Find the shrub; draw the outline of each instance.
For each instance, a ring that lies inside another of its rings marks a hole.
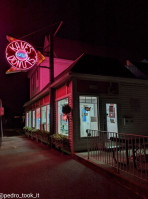
[[[57,134],[53,134],[51,137],[54,142],[58,142],[64,144],[62,145],[66,144],[69,144],[69,140],[67,136],[65,135],[61,135],[63,134],[55,133]]]
[[[27,132],[31,132],[32,130],[32,128],[28,127],[24,126],[26,127],[23,127],[23,130]]]

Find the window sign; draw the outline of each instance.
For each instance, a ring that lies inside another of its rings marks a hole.
[[[46,130],[46,106],[43,106],[42,109],[42,121],[41,119],[42,123],[42,130]]]
[[[40,108],[37,108],[36,111],[36,129],[40,129]]]
[[[89,96],[90,97],[84,96],[80,96],[79,98],[80,114],[80,136],[83,137],[87,137],[87,135],[86,130],[89,129],[94,130],[98,130],[98,112],[97,97],[93,97]]]
[[[47,105],[47,130],[49,133],[50,129],[50,105]]]
[[[64,116],[63,118],[63,114],[62,109],[63,105],[68,104],[68,98],[64,98],[66,99],[63,99],[59,101],[58,102],[58,133],[65,135],[68,135],[68,120],[66,117],[66,120]]]
[[[32,127],[35,128],[35,110],[33,110],[32,115]]]
[[[29,128],[31,128],[31,111],[29,111]]]

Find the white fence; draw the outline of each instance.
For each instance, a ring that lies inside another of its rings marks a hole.
[[[146,180],[148,180],[148,136],[144,136],[129,134],[123,134],[111,132],[101,131],[91,130],[87,130],[87,141],[88,159],[94,160],[99,162],[102,162],[116,168],[118,172],[120,170],[121,170],[133,175],[139,178]]]

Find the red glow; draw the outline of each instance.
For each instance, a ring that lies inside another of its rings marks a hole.
[[[6,57],[9,64],[16,68],[20,70],[27,70],[33,67],[37,62],[37,54],[34,48],[28,43],[24,41],[18,40],[14,40],[16,41],[13,41],[7,46],[6,51]]]
[[[4,114],[4,108],[2,107],[0,107],[0,116],[3,116]]]

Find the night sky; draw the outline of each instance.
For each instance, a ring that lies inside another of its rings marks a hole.
[[[89,0],[85,1],[81,0],[25,0],[22,1],[18,0],[0,0],[0,98],[2,98],[5,109],[7,115],[21,114],[23,110],[22,105],[29,100],[29,90],[27,75],[26,73],[10,74],[12,75],[5,75],[5,71],[9,68],[9,66],[5,58],[5,49],[8,42],[6,39],[6,35],[10,35],[17,38],[20,38],[44,27],[58,22],[63,21],[63,24],[57,36],[77,40],[85,41],[100,46],[104,46],[117,49],[128,52],[128,56],[127,59],[137,60],[148,59],[148,21],[148,11],[147,13],[148,4],[148,0]],[[49,29],[37,33],[31,36],[26,37],[23,39],[33,44],[35,48],[42,51],[45,32],[48,33]]]

